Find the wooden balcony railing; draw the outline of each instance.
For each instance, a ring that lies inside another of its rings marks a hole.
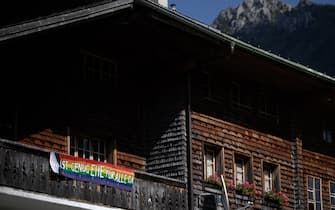
[[[53,196],[99,204],[127,209],[151,209],[155,210],[166,209],[187,209],[187,202],[185,184],[184,182],[155,175],[143,172],[135,172],[135,179],[132,187],[132,191],[127,191],[112,187],[100,185],[88,182],[74,180],[53,174],[49,165],[49,151],[24,145],[14,142],[0,139],[0,185],[36,192],[48,194]]]

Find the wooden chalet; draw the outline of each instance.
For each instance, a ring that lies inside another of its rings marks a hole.
[[[10,10],[17,7],[13,4],[1,20],[0,37],[1,68],[0,75],[1,95],[0,126],[0,209],[48,208],[53,209],[225,209],[224,196],[220,176],[224,177],[230,209],[307,209],[318,210],[335,209],[335,79],[309,68],[243,42],[183,15],[154,1],[144,0],[107,0],[103,1],[61,1],[57,3],[45,4],[39,11],[33,1],[18,10],[23,15],[19,17]],[[73,169],[71,178],[63,176],[67,169],[60,161],[62,174],[56,174],[52,160],[84,161],[97,167],[111,167],[131,173],[134,179],[128,190],[116,185],[108,185],[86,180],[80,175],[75,179],[80,168]],[[272,198],[279,194],[285,195],[280,201],[266,197],[272,192]]]

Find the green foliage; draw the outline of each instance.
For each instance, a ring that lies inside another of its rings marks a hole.
[[[277,192],[279,193],[276,192],[271,191],[263,193],[263,196],[264,200],[268,201],[269,202],[276,203],[280,205],[283,205],[288,206],[288,202],[289,202],[288,196],[284,193],[282,192]]]

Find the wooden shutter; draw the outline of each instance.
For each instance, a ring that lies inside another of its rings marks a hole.
[[[219,175],[223,174],[224,172],[224,148],[220,149],[222,150],[219,150],[216,156],[216,174]]]
[[[279,192],[280,190],[280,171],[279,166],[277,167],[273,170],[273,187],[275,192]]]
[[[246,181],[249,181],[247,182],[252,183],[253,181],[253,176],[252,163],[251,158],[249,158],[244,161],[246,161],[245,166],[246,173],[245,175]]]

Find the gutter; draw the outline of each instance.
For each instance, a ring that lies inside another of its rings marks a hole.
[[[189,17],[175,11],[176,10],[169,9],[159,5],[158,4],[148,0],[133,0],[138,4],[143,5],[152,9],[176,21],[184,24],[198,31],[203,33],[208,36],[222,42],[235,45],[235,46],[248,51],[264,57],[275,62],[285,65],[292,68],[292,70],[303,73],[309,75],[313,77],[329,83],[335,86],[335,78],[317,71],[313,69],[281,57],[272,53],[249,44],[237,39],[218,30],[208,25],[201,22],[195,20]]]

